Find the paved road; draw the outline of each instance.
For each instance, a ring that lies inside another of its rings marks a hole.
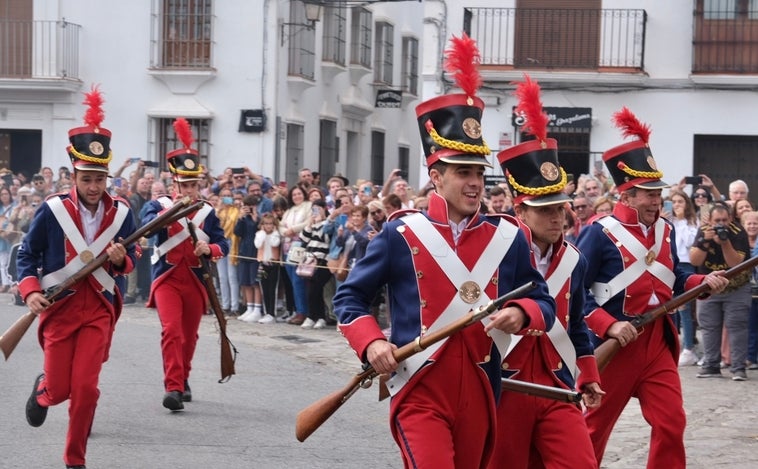
[[[159,347],[160,330],[154,311],[137,306],[127,306],[117,328],[110,359],[101,376],[101,396],[88,452],[88,468],[290,468],[402,468],[387,426],[388,402],[376,403],[377,387],[359,391],[328,421],[303,444],[294,438],[294,419],[299,410],[319,398],[344,386],[357,370],[357,361],[339,334],[334,329],[314,331],[284,324],[252,325],[230,320],[230,336],[239,350],[236,376],[227,384],[218,384],[219,352],[213,318],[205,316],[191,380],[195,400],[183,412],[172,414],[162,408],[162,369]],[[758,468],[758,428],[755,423],[758,412],[758,372],[749,372],[749,381],[740,383],[729,380],[697,380],[695,366],[681,370],[689,425],[686,440],[690,468]],[[46,423],[38,429],[26,425],[23,409],[33,381],[41,366],[42,358],[35,334],[30,330],[8,362],[0,364],[0,468],[55,468],[63,466],[61,457],[67,419],[66,404],[51,408]],[[636,401],[631,401],[611,439],[602,467],[612,469],[645,467],[649,429],[641,416]],[[10,295],[0,295],[0,328],[3,332],[25,309],[8,305]]]

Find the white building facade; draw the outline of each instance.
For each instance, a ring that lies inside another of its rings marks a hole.
[[[294,183],[301,166],[329,175],[340,172],[354,181],[358,178],[373,179],[378,185],[390,170],[397,167],[415,174],[420,147],[414,109],[419,93],[419,53],[421,46],[423,7],[419,2],[356,2],[306,1],[320,7],[314,21],[306,18],[306,4],[298,0],[137,0],[125,2],[88,0],[2,0],[0,10],[0,166],[30,175],[43,166],[70,166],[66,150],[69,129],[83,124],[83,93],[98,83],[104,96],[105,127],[112,131],[113,170],[131,157],[156,162],[165,170],[165,153],[177,147],[171,124],[176,117],[185,117],[191,122],[202,159],[213,175],[221,173],[225,167],[246,167],[275,181]]]
[[[589,173],[604,151],[625,141],[611,122],[611,115],[625,105],[652,128],[650,146],[666,182],[677,182],[683,177],[700,173],[708,174],[725,195],[729,181],[742,178],[758,191],[758,128],[753,119],[758,98],[758,2],[751,0],[504,0],[426,0],[425,7],[424,96],[442,91],[439,70],[439,50],[447,44],[438,38],[467,31],[477,41],[482,54],[483,87],[480,94],[487,104],[482,123],[484,138],[495,152],[520,141],[518,129],[514,127],[512,109],[516,104],[511,85],[526,73],[541,84],[544,107],[555,117],[548,132],[559,141],[559,156],[568,173]],[[494,174],[501,174],[493,151]]]

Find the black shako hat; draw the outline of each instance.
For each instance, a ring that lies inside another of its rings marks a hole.
[[[478,69],[480,55],[475,41],[464,33],[461,38],[453,37],[451,41],[452,47],[446,51],[445,70],[454,75],[457,86],[463,90],[464,94],[448,94],[425,101],[416,107],[416,111],[422,143],[428,168],[438,161],[450,163],[479,165],[491,167],[485,156],[491,154],[482,137],[481,120],[485,103],[475,95],[482,82]]]
[[[523,203],[532,206],[550,205],[568,202],[570,198],[563,190],[567,182],[567,175],[560,165],[557,150],[557,140],[546,137],[549,118],[544,111],[540,97],[540,86],[525,74],[523,82],[518,83],[514,94],[520,99],[515,111],[525,119],[523,131],[529,135],[533,135],[536,139],[527,141],[498,153],[497,157],[514,198],[514,204]]]
[[[606,165],[618,191],[622,192],[633,187],[638,187],[644,189],[660,189],[670,186],[661,180],[663,173],[659,171],[648,143],[651,130],[649,125],[641,123],[628,108],[624,107],[619,111],[613,114],[612,120],[615,126],[621,129],[624,137],[634,136],[636,140],[611,148],[604,153],[602,158]]]
[[[108,165],[112,159],[112,153],[110,148],[111,132],[100,126],[105,115],[102,106],[104,101],[97,85],[93,85],[90,92],[85,94],[84,102],[88,107],[84,117],[85,126],[70,129],[68,133],[70,144],[67,149],[73,168],[77,170],[98,171],[108,173],[109,169]]]

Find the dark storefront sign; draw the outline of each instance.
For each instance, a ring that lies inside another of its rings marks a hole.
[[[261,132],[265,131],[266,119],[265,113],[263,109],[257,109],[253,110],[242,110],[240,120],[238,132]]]
[[[549,115],[549,119],[548,128],[561,128],[584,129],[590,129],[592,125],[592,108],[549,107],[543,107],[544,111]],[[526,121],[524,115],[518,115],[514,112],[512,115],[512,125],[515,127],[522,127]]]
[[[402,90],[384,89],[377,90],[375,105],[376,108],[401,108],[402,100]]]

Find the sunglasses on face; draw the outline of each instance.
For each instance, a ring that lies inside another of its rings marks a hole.
[[[377,215],[382,213],[382,211],[380,210],[373,210],[375,211],[370,211],[370,215]]]
[[[695,193],[694,196],[696,198],[707,198],[707,194],[705,193]]]

